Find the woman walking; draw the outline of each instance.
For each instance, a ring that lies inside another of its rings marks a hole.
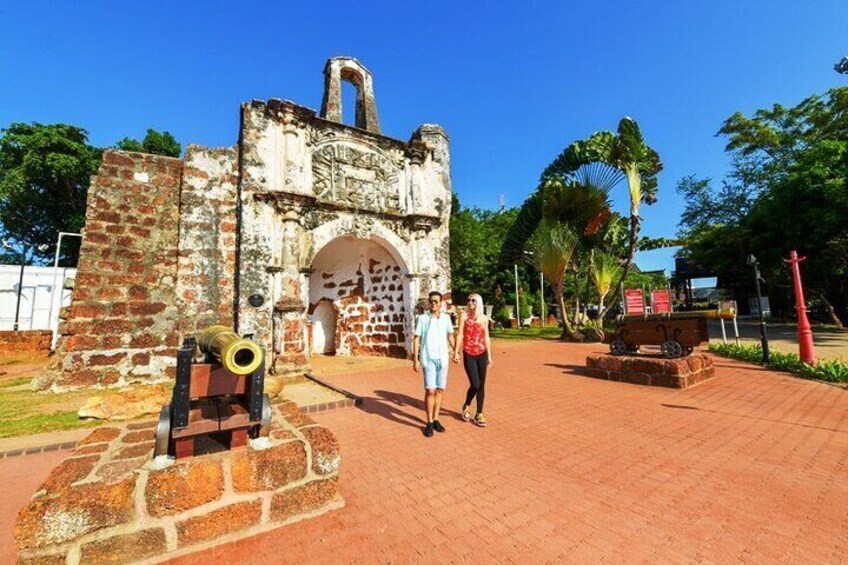
[[[470,384],[462,410],[462,418],[467,421],[471,420],[470,406],[476,395],[476,414],[473,422],[480,427],[486,426],[486,420],[483,413],[487,368],[493,365],[489,329],[489,321],[485,314],[482,298],[479,294],[472,294],[468,297],[467,308],[460,316],[458,326],[458,333],[454,353],[454,362],[459,362],[460,349],[462,351],[464,367]]]

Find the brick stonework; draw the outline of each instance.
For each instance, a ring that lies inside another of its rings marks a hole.
[[[70,310],[59,328],[61,337],[57,345],[57,359],[51,368],[54,376],[51,383],[61,387],[122,384],[141,380],[163,380],[172,372],[173,360],[180,338],[177,332],[178,309],[175,298],[179,210],[179,193],[183,164],[181,160],[161,156],[106,150],[102,164],[89,190],[85,229]]]
[[[708,355],[695,354],[674,360],[636,356],[591,355],[587,356],[585,374],[591,377],[636,384],[675,388],[686,388],[711,378],[715,375],[712,359]]]
[[[56,360],[40,386],[58,389],[162,381],[173,375],[176,349],[183,336],[213,324],[233,325],[237,187],[237,149],[210,149],[189,145],[185,160],[135,153],[107,150],[89,191],[85,231],[70,309],[64,312]]]
[[[80,447],[51,473],[35,497],[20,511],[13,531],[22,563],[110,563],[174,557],[253,535],[342,506],[344,502],[338,492],[338,444],[332,433],[299,414],[297,405],[287,400],[273,406],[273,421],[267,437],[241,450],[202,455],[159,469],[152,460],[152,446],[126,460],[126,445],[150,445],[136,442],[138,435],[152,436],[153,429],[133,430],[133,424],[96,430],[80,443]],[[100,454],[90,455],[92,446],[104,447]]]
[[[177,284],[177,299],[180,304],[181,317],[180,330],[183,334],[190,334],[209,326],[219,324],[232,327],[234,315],[233,305],[236,250],[238,167],[237,148],[211,149],[190,144],[186,150],[185,164],[180,199],[179,270]]]
[[[52,333],[50,330],[26,330],[22,331],[0,331],[0,359],[8,357],[18,357],[24,355],[35,357],[46,357],[49,353],[51,345]]]
[[[407,356],[406,340],[411,331],[411,316],[407,316],[407,308],[404,302],[404,291],[405,283],[401,268],[386,250],[371,242],[347,242],[343,245],[333,243],[316,256],[310,278],[310,314],[324,302],[329,301],[336,319],[334,336],[325,336],[325,340],[333,341],[336,353],[356,355],[377,355],[403,358]]]

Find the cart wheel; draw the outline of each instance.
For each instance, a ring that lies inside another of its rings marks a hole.
[[[683,347],[676,341],[672,340],[668,340],[663,342],[661,346],[661,350],[663,357],[669,359],[673,359],[681,357],[683,353]]]
[[[266,427],[271,424],[272,414],[270,398],[267,394],[263,394],[262,416],[261,421],[261,426]]]
[[[694,350],[695,349],[691,346],[684,346],[683,349],[683,354],[687,356],[692,354]]]
[[[622,355],[626,353],[628,349],[627,343],[620,339],[616,339],[611,342],[610,347],[610,352],[614,355]]]
[[[155,438],[154,457],[161,455],[167,455],[169,445],[171,426],[170,405],[166,404],[161,410],[158,424],[156,430]]]

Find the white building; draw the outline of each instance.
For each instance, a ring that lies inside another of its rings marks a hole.
[[[18,330],[43,329],[57,330],[60,307],[70,305],[71,290],[63,289],[65,280],[75,276],[77,269],[60,267],[56,269],[51,266],[27,266],[24,271],[23,286],[21,294]],[[0,330],[12,330],[14,326],[16,307],[20,277],[20,265],[0,265]],[[54,292],[54,288],[62,289],[62,292]]]

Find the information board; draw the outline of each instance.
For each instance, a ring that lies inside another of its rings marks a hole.
[[[625,297],[625,314],[645,314],[645,301],[643,289],[628,289],[624,291]]]
[[[665,289],[653,290],[651,294],[651,299],[652,313],[666,313],[671,312],[671,298],[669,290]]]

